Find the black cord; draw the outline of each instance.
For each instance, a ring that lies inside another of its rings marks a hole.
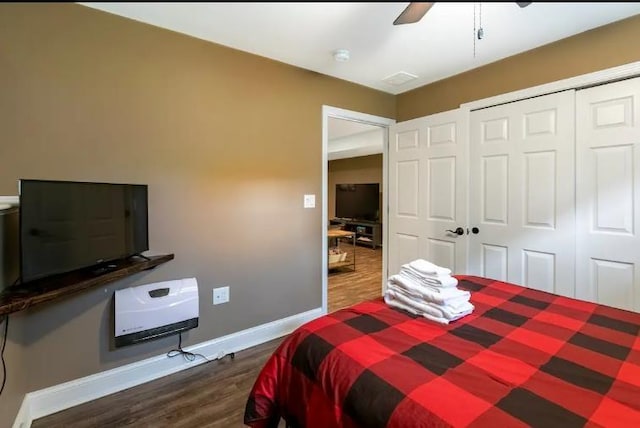
[[[189,361],[195,361],[196,357],[200,357],[209,362],[214,361],[209,359],[203,355],[198,353],[192,353],[188,351],[183,350],[181,344],[182,338],[180,332],[179,335],[178,349],[171,350],[166,355],[171,358],[182,354],[184,358]],[[228,354],[231,359],[235,359],[235,354],[236,353],[232,352]],[[220,359],[224,357],[224,356],[217,358]]]
[[[182,337],[180,332],[179,337],[178,348],[170,351],[166,355],[171,358],[176,356],[181,355],[188,361],[195,361],[196,357],[200,357],[204,359],[208,362],[212,361],[205,357],[204,355],[183,350],[181,345]]]
[[[6,345],[8,332],[9,316],[5,314],[4,321],[5,325],[3,338],[2,345],[0,352],[0,358],[2,363],[3,377],[2,384],[0,387],[0,396],[3,391],[6,384],[7,374],[6,367],[6,363],[4,359],[4,352]]]

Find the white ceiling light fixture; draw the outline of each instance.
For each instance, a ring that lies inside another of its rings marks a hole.
[[[350,58],[350,53],[348,50],[344,49],[339,49],[335,51],[334,52],[333,56],[335,61],[340,62],[345,62],[349,60]]]

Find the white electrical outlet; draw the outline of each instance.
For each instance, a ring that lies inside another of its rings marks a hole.
[[[229,288],[227,285],[226,287],[222,287],[216,288],[213,289],[213,305],[215,305],[224,303],[229,302],[230,297]]]

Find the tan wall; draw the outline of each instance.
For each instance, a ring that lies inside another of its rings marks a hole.
[[[184,335],[184,346],[204,341],[321,306],[321,206],[311,210],[302,208],[304,193],[322,194],[322,104],[393,118],[396,104],[391,95],[74,4],[1,4],[0,9],[0,160],[0,195],[16,195],[18,178],[33,178],[149,184],[151,251],[175,253],[175,260],[126,280],[12,315],[7,349],[8,383],[0,402],[0,426],[9,426],[25,393],[164,353],[177,345],[177,337],[115,350],[109,349],[113,320],[112,296],[115,289],[141,283],[195,276],[200,285],[200,326]],[[212,287],[230,285],[230,304],[211,306]]]
[[[382,154],[363,156],[330,161],[328,165],[328,218],[331,219],[335,217],[335,190],[336,184],[345,184],[378,183],[380,186],[380,192],[382,192],[382,182],[383,161]],[[384,210],[380,209],[381,221],[383,221],[382,214]],[[382,193],[380,195],[380,202],[382,205]]]
[[[517,55],[416,89],[397,96],[397,122],[403,121],[457,108],[460,104],[563,79],[633,62],[640,60],[640,51],[635,44],[640,38],[640,14],[625,20],[605,26]],[[481,43],[491,43],[489,38]]]

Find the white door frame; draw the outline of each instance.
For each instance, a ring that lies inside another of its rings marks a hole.
[[[322,225],[321,233],[322,241],[322,314],[328,314],[328,272],[327,268],[328,244],[326,236],[328,224],[328,121],[330,117],[362,123],[386,128],[388,132],[383,132],[383,172],[382,176],[383,206],[384,217],[382,234],[383,254],[381,294],[384,288],[387,259],[387,228],[388,208],[387,179],[387,162],[389,138],[388,127],[396,123],[396,120],[359,112],[323,105],[322,110]]]

